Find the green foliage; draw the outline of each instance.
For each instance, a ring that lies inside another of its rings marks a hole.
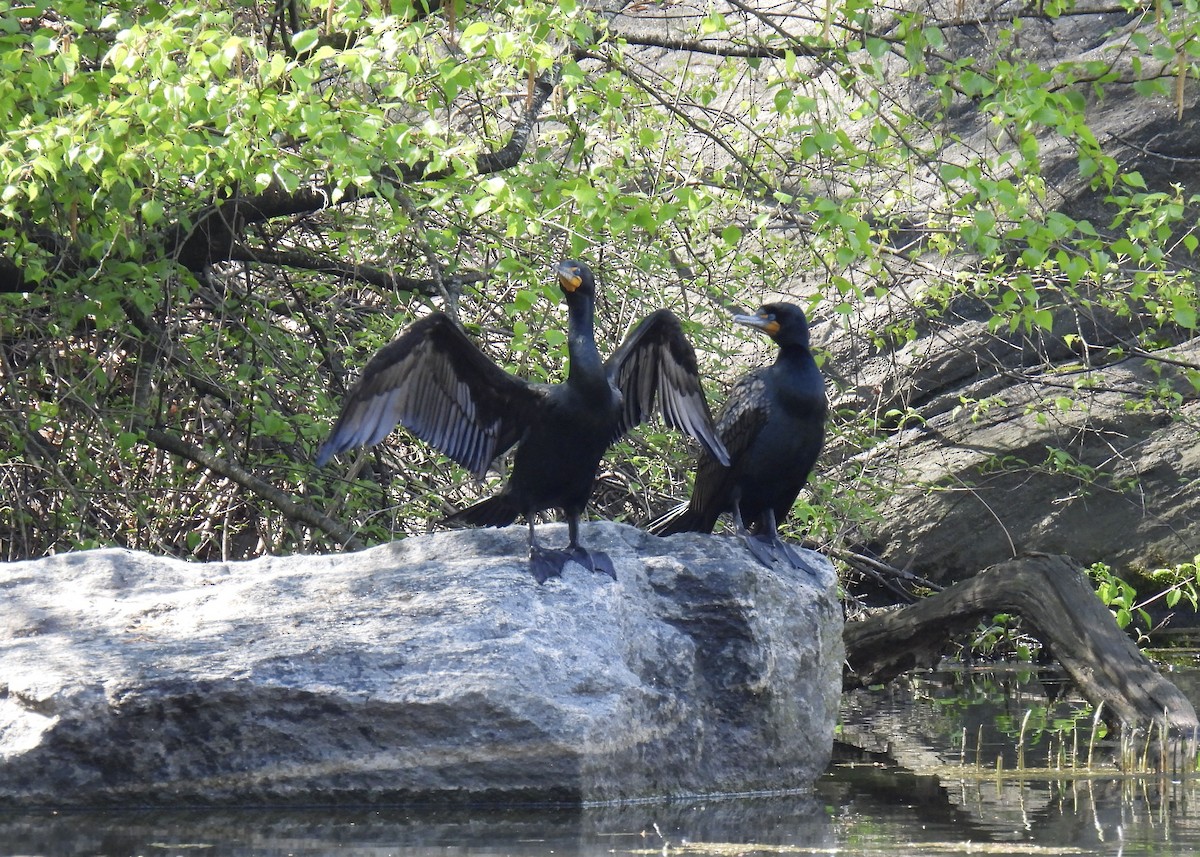
[[[1167,607],[1172,608],[1179,606],[1181,602],[1186,602],[1193,610],[1197,609],[1200,598],[1197,588],[1197,578],[1200,573],[1200,554],[1191,562],[1179,564],[1169,568],[1160,568],[1151,573],[1150,577],[1157,583],[1167,587],[1156,597],[1162,597]]]
[[[1095,563],[1085,570],[1096,583],[1098,597],[1110,609],[1118,626],[1126,630],[1136,633],[1140,645],[1147,642],[1146,632],[1151,629],[1151,617],[1137,599],[1137,593],[1133,586],[1113,573],[1105,563]]]
[[[318,474],[309,463],[358,365],[430,305],[450,306],[498,363],[533,380],[561,378],[564,315],[546,269],[556,257],[586,257],[603,279],[599,330],[607,350],[651,307],[670,306],[687,319],[716,402],[743,367],[770,359],[769,344],[729,330],[725,312],[781,293],[801,302],[854,352],[911,365],[923,343],[967,304],[986,320],[982,357],[1016,350],[1049,370],[1064,349],[1079,361],[1078,372],[1046,390],[1035,410],[1045,421],[1087,417],[1091,367],[1181,341],[1196,332],[1197,193],[1126,168],[1089,124],[1089,109],[1114,86],[1129,80],[1155,98],[1197,73],[1200,20],[1194,3],[1165,7],[1113,48],[1047,64],[1026,54],[1021,28],[1053,24],[1066,5],[988,22],[990,50],[964,50],[960,25],[919,10],[842,0],[780,20],[765,10],[703,11],[684,38],[706,39],[704,52],[677,51],[650,66],[636,38],[577,2],[505,2],[426,13],[422,4],[355,1],[283,14],[292,4],[31,2],[0,14],[0,103],[9,119],[0,146],[0,433],[0,544],[7,559],[92,544],[120,544],[200,558],[334,548],[345,535],[283,513],[269,486],[371,542],[426,529],[429,521],[486,490],[403,432]],[[877,500],[904,486],[853,457],[926,420],[906,391],[879,390],[877,406],[837,409],[824,466],[796,508],[788,533],[829,544],[870,525]],[[676,438],[649,426],[610,455],[596,499],[602,514],[642,522],[686,493],[688,454]],[[1099,490],[1128,490],[1115,466],[1088,459],[1066,439],[1042,461],[999,460],[996,467],[1046,470]],[[1156,385],[1126,393],[1128,408],[1174,419],[1200,386],[1200,372],[1172,366]],[[1097,195],[1092,221],[1058,211],[1044,166],[1062,150],[1074,157],[1074,178]],[[1008,404],[1000,395],[963,396],[960,418],[982,420]],[[976,125],[970,136],[947,135],[947,117],[967,113]],[[858,384],[830,365],[838,397]],[[154,431],[177,435],[190,453],[164,447]],[[552,89],[529,128],[522,113]]]
[[[1142,598],[1132,584],[1114,574],[1111,568],[1103,563],[1095,563],[1086,570],[1096,583],[1098,596],[1113,613],[1115,619],[1121,628],[1130,629],[1136,634],[1140,645],[1149,642],[1148,634],[1156,629],[1147,608],[1158,604],[1170,610],[1185,606],[1193,612],[1197,609],[1200,593],[1197,588],[1197,576],[1200,569],[1200,555],[1191,562],[1182,563],[1172,567],[1155,569],[1144,576],[1154,589],[1152,595]]]
[[[971,660],[1006,661],[1028,663],[1041,651],[1040,643],[1022,630],[1019,616],[1001,612],[992,617],[990,621],[981,623],[976,629],[972,637],[964,644],[962,658]]]

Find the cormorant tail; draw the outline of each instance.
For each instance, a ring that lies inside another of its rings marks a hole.
[[[521,510],[513,503],[512,498],[499,494],[472,505],[448,516],[441,521],[442,525],[461,527],[502,527],[512,524]]]
[[[715,525],[715,520],[708,521],[701,511],[692,509],[687,502],[680,504],[649,524],[646,528],[647,532],[654,535],[663,536],[686,532],[701,532],[710,533]]]

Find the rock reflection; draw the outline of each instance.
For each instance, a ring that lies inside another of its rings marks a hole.
[[[914,857],[928,855],[1167,855],[1200,854],[1200,779],[1121,775],[1115,767],[1112,746],[1098,747],[1092,770],[1087,771],[1089,712],[1046,672],[1026,668],[985,675],[935,674],[844,697],[840,740],[833,764],[812,795],[782,794],[612,806],[451,809],[447,807],[399,808],[391,807],[98,812],[0,814],[0,851],[7,854],[167,855],[171,857],[269,857],[273,855],[415,855],[419,857],[551,857],[836,854],[840,857]],[[1019,754],[1027,768],[1015,770]]]
[[[325,854],[353,855],[498,854],[591,856],[680,851],[725,851],[732,843],[739,851],[765,846],[777,850],[834,847],[834,831],[827,811],[808,795],[773,795],[579,808],[527,807],[515,810],[492,809],[452,810],[383,808],[286,810],[225,810],[34,813],[0,816],[0,837],[11,853],[118,855],[151,854],[198,854],[228,857]]]

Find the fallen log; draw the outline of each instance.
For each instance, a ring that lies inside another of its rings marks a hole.
[[[1061,664],[1084,697],[1103,710],[1109,723],[1124,731],[1164,730],[1175,739],[1193,741],[1200,726],[1193,704],[1154,667],[1116,623],[1089,584],[1082,570],[1067,556],[1030,554],[987,568],[971,578],[908,606],[846,622],[844,637],[847,659],[843,675],[843,690],[884,683],[909,670],[935,666],[943,656],[950,641],[1000,612],[1021,615],[1026,627]]]

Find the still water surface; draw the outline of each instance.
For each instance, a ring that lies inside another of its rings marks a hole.
[[[527,808],[517,811],[415,811],[394,809],[349,809],[0,814],[0,855],[263,857],[278,855],[394,855],[576,857],[635,855],[746,855],[829,854],[847,857],[918,855],[1200,855],[1200,778],[1121,777],[1103,758],[1107,747],[1099,737],[1090,751],[1091,713],[1052,673],[1021,670],[943,672],[846,697],[836,761],[811,795],[777,795],[582,809]],[[1171,675],[1196,703],[1200,669],[1193,666]],[[1025,760],[1025,773],[1015,771],[1018,758]]]

